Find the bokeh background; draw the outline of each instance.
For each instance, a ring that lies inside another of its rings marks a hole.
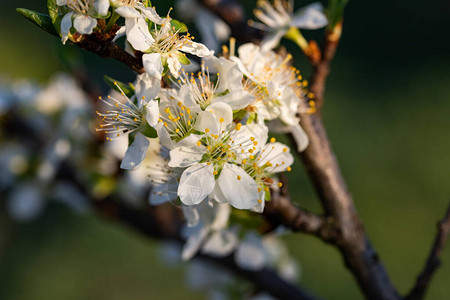
[[[423,264],[435,233],[436,221],[441,218],[450,198],[450,2],[441,0],[419,1],[386,0],[374,1],[350,1],[346,10],[343,38],[332,67],[326,94],[324,117],[332,143],[364,224],[390,275],[403,294],[410,288]],[[100,219],[94,215],[81,216],[73,214],[63,206],[52,204],[39,219],[29,224],[18,224],[9,219],[4,211],[0,212],[0,299],[17,300],[44,299],[201,299],[205,295],[187,290],[181,269],[164,267],[157,243],[119,225]],[[0,75],[15,79],[29,78],[44,84],[56,71],[67,70],[68,64],[59,58],[70,55],[72,64],[86,65],[91,77],[106,91],[102,76],[107,74],[121,80],[132,80],[132,73],[117,62],[103,60],[72,47],[63,48],[59,40],[48,35],[15,13],[16,6],[45,12],[45,0],[21,0],[17,1],[1,1],[0,20]],[[315,238],[293,233],[285,238],[302,268],[301,284],[327,299],[363,299],[352,277],[346,270],[338,252]],[[292,197],[310,210],[320,212],[320,205],[299,162],[290,176]],[[432,283],[427,299],[450,299],[450,246],[442,256],[444,263]],[[310,71],[306,59],[287,41],[286,46],[293,51],[297,67],[307,76]],[[173,2],[154,0],[162,15]],[[250,17],[254,1],[244,1]],[[320,32],[305,32],[307,38],[320,37]],[[311,1],[295,1],[296,9]]]

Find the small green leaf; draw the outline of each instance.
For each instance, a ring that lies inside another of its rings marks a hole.
[[[120,82],[106,75],[104,75],[104,80],[107,85],[113,89],[120,93],[123,91],[127,97],[131,98],[135,93],[135,91],[134,87],[131,83],[125,84],[127,83]]]
[[[191,62],[190,61],[186,56],[186,55],[182,53],[181,52],[179,56],[178,54],[178,58],[177,56],[179,62],[184,65],[190,65]]]
[[[174,30],[177,31],[180,33],[184,33],[188,31],[187,26],[183,23],[175,19],[172,19],[170,22],[172,27],[176,29]]]
[[[49,14],[53,24],[55,24],[57,19],[59,15],[59,10],[61,8],[57,5],[56,0],[48,0],[47,2],[47,6]]]
[[[152,127],[146,122],[145,121],[145,126],[139,131],[147,137],[150,138],[156,138],[158,136],[156,130]]]
[[[53,25],[51,17],[47,15],[43,14],[30,10],[22,8],[17,8],[16,11],[24,17],[42,29],[53,35],[57,37],[59,37],[58,33],[55,29]]]
[[[343,16],[344,10],[348,2],[348,0],[329,0],[328,5],[326,12],[329,21],[328,28],[330,30],[334,29],[335,25],[340,22]]]

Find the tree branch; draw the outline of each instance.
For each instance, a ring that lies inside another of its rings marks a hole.
[[[444,249],[447,240],[450,233],[450,204],[444,217],[437,225],[438,231],[431,249],[430,253],[423,270],[418,277],[416,282],[413,288],[409,294],[405,298],[405,300],[419,300],[423,299],[433,276],[438,267],[442,264],[440,258]]]

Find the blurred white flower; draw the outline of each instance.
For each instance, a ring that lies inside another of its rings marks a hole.
[[[316,29],[324,27],[328,24],[328,21],[321,3],[317,2],[310,4],[294,13],[293,10],[293,0],[274,0],[273,4],[266,0],[259,0],[257,3],[257,7],[254,11],[255,16],[263,23],[255,22],[251,22],[250,24],[255,27],[268,32],[268,33],[261,43],[263,51],[265,51],[275,48],[279,43],[282,37],[285,36],[288,31],[291,27],[305,29]]]

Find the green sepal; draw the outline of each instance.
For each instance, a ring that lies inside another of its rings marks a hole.
[[[164,76],[168,73],[169,69],[168,65],[167,58],[161,55],[161,61],[163,68],[162,76]]]
[[[128,146],[129,146],[134,142],[135,138],[137,132],[135,132],[137,131],[133,132],[129,134],[128,135]]]
[[[143,0],[142,3],[143,3],[145,7],[151,7],[152,5],[150,0]]]
[[[177,58],[178,58],[178,60],[181,64],[186,65],[190,65],[191,63],[189,59],[187,58],[185,54],[181,53],[180,53]]]
[[[108,14],[103,16],[104,15],[100,15],[95,13],[96,14],[92,13],[91,15],[91,13],[88,15],[95,19],[106,19],[110,17],[111,16],[111,12],[109,11],[108,10]]]
[[[57,37],[59,37],[59,33],[56,31],[51,18],[50,16],[43,14],[30,10],[22,8],[17,8],[16,11],[24,17],[42,29],[53,35]]]
[[[135,90],[134,86],[130,83],[127,84],[116,80],[106,75],[104,75],[104,80],[107,85],[116,91],[120,93],[121,93],[121,89],[123,91],[128,98],[130,98],[135,94]],[[118,87],[113,83],[117,83]],[[120,90],[119,88],[120,86]]]
[[[253,112],[251,113],[250,113],[249,117],[246,123],[246,124],[250,124],[254,122],[256,120],[257,114]]]
[[[175,30],[176,31],[180,33],[186,33],[188,30],[186,24],[183,23],[175,19],[173,19],[169,22],[171,23],[171,28],[172,26]]]
[[[266,191],[265,192],[265,201],[271,201],[271,194],[270,190]]]
[[[149,138],[155,138],[159,135],[157,135],[157,131],[152,127],[145,121],[145,124],[141,130],[140,128],[140,132],[144,135]]]
[[[243,119],[246,116],[247,112],[245,109],[240,109],[242,110],[237,110],[233,112],[233,120],[239,120],[239,121]]]

